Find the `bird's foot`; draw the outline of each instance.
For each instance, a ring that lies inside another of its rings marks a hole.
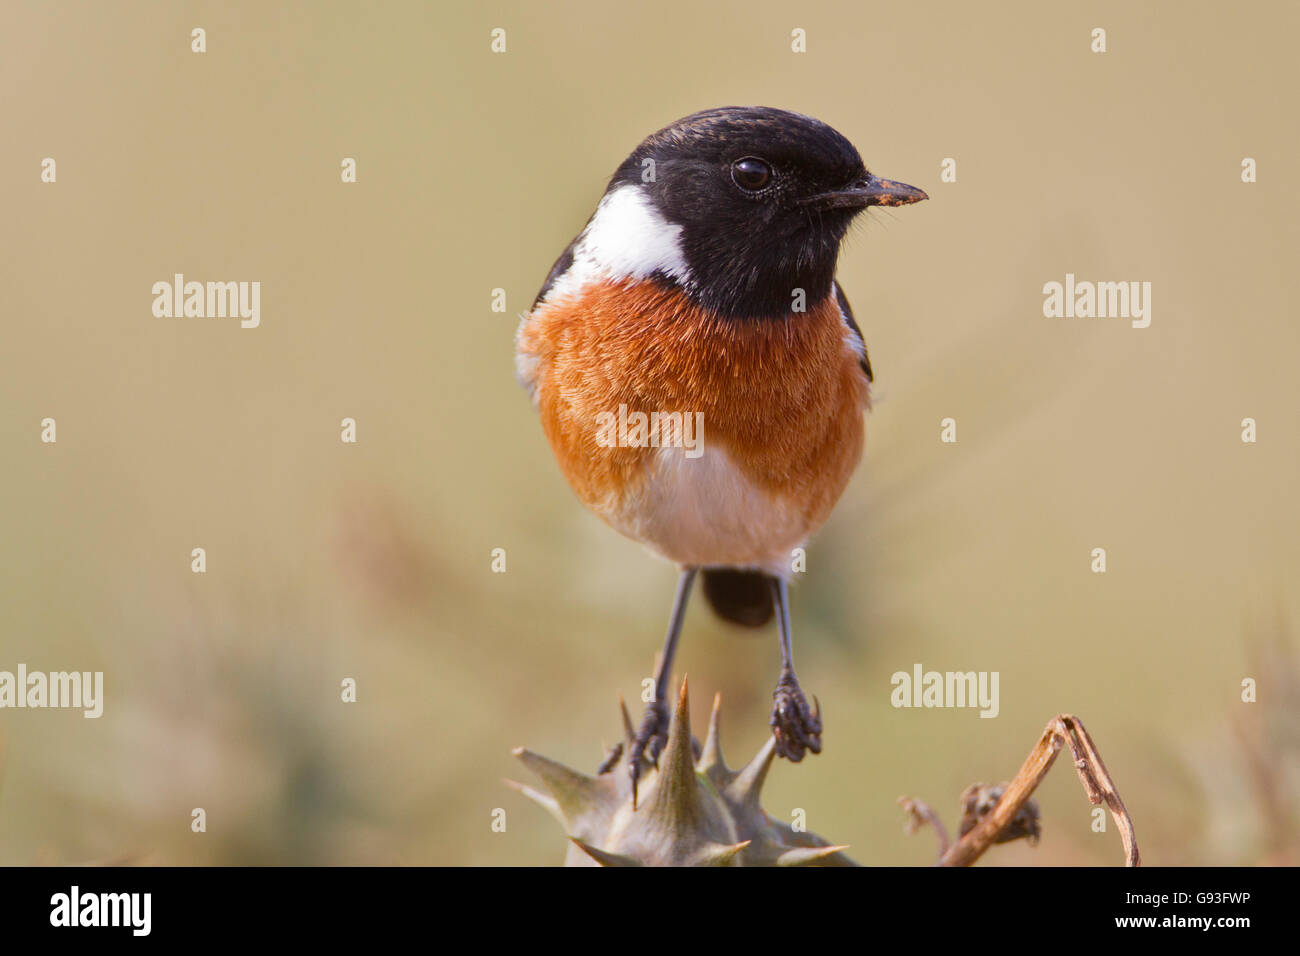
[[[597,775],[603,775],[611,772],[621,759],[624,748],[624,743],[617,743],[608,750],[604,759],[597,769]]]
[[[636,806],[637,787],[638,781],[643,769],[643,759],[648,752],[649,763],[656,766],[658,757],[667,742],[669,723],[669,716],[667,706],[657,699],[648,706],[639,729],[632,741],[628,753],[628,764],[632,787],[634,810]]]
[[[804,694],[793,672],[784,671],[773,694],[774,705],[770,721],[776,743],[776,753],[792,762],[802,761],[806,750],[816,754],[820,753],[822,748],[821,738],[822,728],[819,701],[814,709],[810,709]]]

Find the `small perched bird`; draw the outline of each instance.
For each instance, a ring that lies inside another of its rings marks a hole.
[[[645,751],[655,760],[668,731],[667,685],[690,591],[699,574],[707,600],[724,620],[755,628],[777,617],[782,662],[771,719],[777,752],[793,762],[821,750],[820,704],[811,709],[794,673],[787,594],[793,554],[826,520],[861,457],[872,373],[861,332],[835,276],[839,248],[853,218],[870,206],[900,206],[928,198],[922,190],[870,174],[854,146],[835,129],[809,116],[763,107],[727,107],[692,114],[647,137],[618,168],[589,222],[556,261],[516,336],[518,377],[531,394],[560,467],[581,500],[615,529],[682,567],[651,703],[627,755],[634,791]]]

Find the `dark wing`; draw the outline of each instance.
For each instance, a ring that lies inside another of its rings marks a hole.
[[[533,309],[544,299],[554,285],[571,267],[574,259],[574,250],[583,233],[573,239],[561,254],[552,267],[533,304]]]
[[[846,326],[861,345],[862,353],[861,365],[869,381],[873,381],[873,375],[865,342],[861,331],[854,318],[851,307],[837,279],[834,284],[836,298]]]

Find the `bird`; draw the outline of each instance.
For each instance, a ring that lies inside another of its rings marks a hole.
[[[864,337],[836,275],[840,247],[856,217],[873,206],[903,206],[929,198],[923,190],[870,173],[854,145],[834,128],[810,116],[776,108],[731,106],[693,113],[646,137],[616,169],[591,218],[554,263],[515,337],[516,377],[529,393],[560,469],[581,502],[616,530],[681,568],[650,701],[627,754],[634,798],[644,756],[654,763],[668,736],[668,681],[696,578],[720,618],[752,629],[776,619],[781,663],[769,722],[777,754],[795,763],[822,750],[821,701],[810,707],[794,670],[788,592],[794,555],[827,520],[862,456],[873,373]]]

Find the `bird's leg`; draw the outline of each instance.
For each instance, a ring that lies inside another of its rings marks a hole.
[[[649,704],[640,727],[632,741],[628,753],[628,764],[632,787],[634,809],[636,805],[637,782],[642,771],[642,759],[648,747],[651,762],[656,764],[658,755],[666,743],[669,726],[669,714],[666,701],[671,670],[688,600],[698,569],[689,567],[684,569],[679,580],[664,646],[655,674],[654,698]]]
[[[786,581],[778,576],[771,579],[780,635],[781,672],[774,694],[774,705],[770,721],[776,744],[776,753],[794,762],[802,761],[806,750],[820,754],[822,727],[819,702],[815,710],[810,709],[794,672],[792,656],[790,622]]]

